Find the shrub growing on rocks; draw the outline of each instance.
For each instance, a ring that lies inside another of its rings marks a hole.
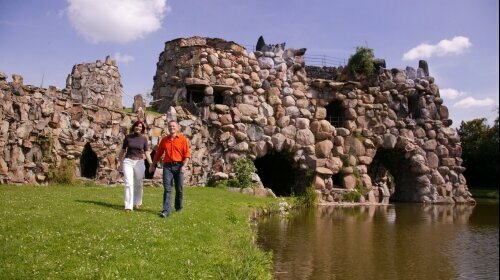
[[[63,159],[58,167],[54,167],[49,171],[48,178],[49,176],[49,181],[53,183],[64,184],[71,184],[75,183],[76,179],[75,171],[74,168],[74,164],[71,160],[65,159]]]
[[[350,56],[347,67],[348,67],[349,71],[352,75],[361,75],[363,74],[367,76],[371,76],[375,72],[374,59],[374,54],[373,49],[365,47],[356,47],[356,53]]]
[[[234,170],[236,174],[236,179],[238,187],[242,188],[251,187],[252,187],[252,173],[256,172],[256,169],[252,161],[248,159],[244,158],[238,158],[233,164]]]

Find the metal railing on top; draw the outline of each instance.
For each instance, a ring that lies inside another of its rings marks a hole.
[[[322,54],[312,54],[306,53],[304,57],[306,66],[319,66],[332,67],[345,66],[346,64],[346,59]],[[255,51],[255,45],[251,45],[241,44],[243,46],[249,51]]]
[[[342,66],[346,65],[345,59],[343,58],[334,57],[326,55],[312,54],[308,54],[306,53],[305,57],[306,65],[309,66],[324,66],[328,67],[337,66]]]

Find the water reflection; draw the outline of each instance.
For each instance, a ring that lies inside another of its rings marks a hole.
[[[441,205],[397,204],[381,206],[325,207],[297,212],[285,219],[278,217],[268,217],[261,220],[258,227],[258,243],[263,249],[273,251],[275,275],[277,279],[462,279],[472,278],[498,279],[498,205],[477,205],[473,207],[462,205]]]

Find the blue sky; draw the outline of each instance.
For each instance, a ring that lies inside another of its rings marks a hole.
[[[357,46],[367,46],[373,49],[376,57],[385,59],[387,67],[404,69],[407,65],[417,68],[419,59],[427,59],[431,76],[435,77],[445,104],[449,109],[454,128],[462,121],[485,116],[491,124],[496,116],[499,102],[499,0],[444,0],[394,1],[345,0],[277,1],[256,0],[250,1],[220,0],[32,0],[21,1],[0,0],[0,71],[8,74],[10,82],[12,73],[23,75],[25,84],[64,87],[66,78],[75,64],[103,60],[108,54],[117,60],[124,91],[124,106],[131,106],[134,96],[151,90],[157,62],[165,42],[181,37],[198,36],[221,38],[241,44],[251,49],[261,34],[267,43],[286,43],[287,48],[307,48],[306,56],[327,56],[332,63],[347,61]]]

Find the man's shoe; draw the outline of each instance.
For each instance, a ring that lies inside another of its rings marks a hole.
[[[129,213],[133,210],[129,209],[125,209],[123,210],[127,213]]]
[[[134,205],[134,208],[138,210],[140,209],[141,205]]]
[[[161,218],[165,218],[169,216],[169,214],[165,212],[161,212],[163,213],[160,213],[159,217]]]

